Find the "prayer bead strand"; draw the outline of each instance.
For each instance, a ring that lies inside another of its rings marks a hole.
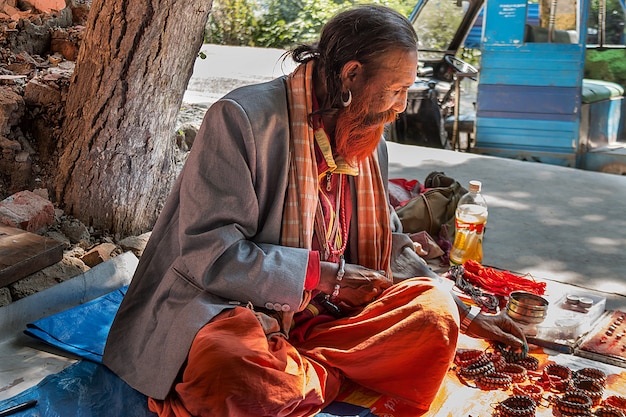
[[[498,351],[505,359],[509,363],[514,363],[522,360],[527,357],[527,353],[523,351],[519,352],[514,350],[507,346],[501,343],[496,344],[496,348]]]
[[[527,356],[527,357],[521,359],[514,362],[515,363],[520,365],[527,369],[527,371],[537,371],[539,367],[539,360],[536,358],[531,356]]]
[[[591,380],[583,380],[573,379],[565,392],[570,393],[583,394],[589,397],[592,401],[593,406],[599,405],[602,400],[604,390],[603,386],[599,383],[595,381]]]
[[[602,387],[605,387],[607,379],[606,373],[599,369],[595,368],[584,368],[577,371],[575,371],[573,377],[577,379],[583,379],[596,381],[602,385]]]
[[[484,351],[473,349],[457,351],[454,361],[457,365],[464,368],[469,366],[475,363],[479,363],[483,365],[490,361],[488,357]]]
[[[567,367],[559,364],[551,363],[546,366],[543,370],[542,377],[543,382],[547,384],[552,388],[560,392],[565,391],[568,386],[572,376],[572,371]]]
[[[492,372],[494,373],[484,374],[477,377],[475,381],[478,387],[484,390],[507,390],[511,387],[512,381],[511,376],[503,373]]]
[[[554,408],[562,415],[570,417],[577,416],[590,416],[591,414],[592,400],[587,396],[583,394],[571,393],[567,393],[554,399]]]
[[[514,395],[499,403],[496,407],[496,417],[531,417],[535,416],[536,404],[532,398],[522,395]]]
[[[487,355],[489,360],[491,360],[494,364],[494,366],[497,372],[501,372],[503,368],[507,365],[505,358],[501,355],[497,353],[491,353]]]
[[[616,408],[610,407],[601,407],[594,411],[593,415],[596,417],[626,417],[626,415],[620,410]]]
[[[459,373],[463,376],[468,378],[473,379],[481,375],[486,374],[495,373],[495,368],[493,362],[488,362],[485,364],[475,363],[468,366],[464,368],[460,368]]]
[[[605,406],[609,406],[621,410],[622,412],[626,412],[626,397],[623,397],[615,395],[610,395],[603,401],[603,405]]]
[[[527,378],[527,373],[526,369],[522,366],[517,364],[511,363],[506,365],[501,371],[502,373],[507,374],[511,376],[513,382],[519,383],[524,382]]]

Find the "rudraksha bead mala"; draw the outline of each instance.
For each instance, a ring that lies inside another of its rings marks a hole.
[[[493,363],[490,361],[484,364],[477,362],[470,365],[466,367],[463,367],[458,371],[460,375],[467,378],[474,379],[479,376],[485,374],[489,374],[495,372],[495,368]]]
[[[592,401],[589,397],[583,394],[573,393],[566,393],[561,396],[554,399],[554,407],[562,416],[590,416],[591,414]]]
[[[536,404],[532,398],[522,395],[514,395],[499,403],[495,408],[495,415],[498,417],[531,417],[535,416]]]
[[[480,388],[484,390],[496,390],[498,389],[507,390],[511,387],[512,381],[511,376],[504,373],[494,372],[493,373],[485,374],[479,376],[475,379],[476,385]]]
[[[490,361],[486,353],[483,351],[475,349],[469,349],[467,350],[463,350],[457,351],[455,356],[454,363],[459,366],[464,368],[469,366],[475,363],[479,363],[483,365]]]
[[[524,382],[527,378],[527,371],[522,365],[511,363],[506,365],[499,371],[505,374],[507,374],[511,376],[513,382],[519,383]]]
[[[582,380],[583,379],[592,380],[597,382],[603,386],[601,387],[605,387],[607,379],[607,375],[601,370],[596,368],[584,368],[574,372],[573,378]]]
[[[623,397],[615,395],[610,395],[603,401],[603,405],[611,407],[616,408],[623,412],[626,412],[626,397]]]
[[[527,357],[526,353],[522,351],[518,351],[513,349],[506,345],[498,342],[495,346],[497,350],[505,359],[509,363],[515,363]]]
[[[497,372],[500,372],[507,364],[507,362],[503,356],[498,353],[492,352],[486,354],[490,361],[494,363],[494,366]]]
[[[626,415],[620,410],[616,408],[610,407],[601,407],[594,411],[593,415],[596,417],[626,417]]]
[[[530,356],[526,356],[526,357],[513,362],[520,365],[527,369],[529,371],[537,371],[539,367],[539,361],[537,358]]]
[[[593,380],[584,380],[574,379],[570,382],[570,386],[567,388],[566,392],[571,393],[575,393],[587,395],[592,401],[593,406],[599,405],[602,400],[602,398],[604,391],[604,387],[600,383]]]
[[[542,380],[546,383],[552,388],[560,392],[565,391],[568,386],[572,376],[572,371],[568,367],[558,364],[552,363],[545,366],[542,375]]]

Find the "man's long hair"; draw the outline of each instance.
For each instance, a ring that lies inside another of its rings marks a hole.
[[[322,71],[328,95],[328,103],[320,103],[320,112],[336,110],[341,108],[341,86],[340,71],[347,62],[354,60],[359,61],[366,71],[374,71],[378,68],[382,68],[382,61],[389,52],[398,50],[417,51],[417,35],[409,20],[396,11],[387,7],[378,5],[360,5],[338,14],[326,23],[323,28],[318,43],[311,45],[300,45],[291,52],[292,59],[298,63],[304,63],[316,59],[316,71]]]

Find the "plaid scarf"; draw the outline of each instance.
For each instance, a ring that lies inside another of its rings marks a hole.
[[[308,116],[312,111],[312,77],[314,60],[299,66],[287,79],[290,126],[290,167],[287,194],[282,226],[281,245],[311,249],[314,229],[315,214],[318,203],[318,177],[314,146],[315,141],[314,132],[308,121]],[[376,151],[371,156],[358,163],[359,174],[355,177],[356,197],[356,210],[358,225],[358,260],[351,261],[372,269],[387,271],[387,276],[392,277],[389,265],[391,252],[391,235],[389,209]]]

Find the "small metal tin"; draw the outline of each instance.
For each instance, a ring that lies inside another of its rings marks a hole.
[[[579,303],[578,305],[583,308],[588,308],[592,307],[594,303],[593,299],[586,297],[582,297],[579,299]]]
[[[523,291],[515,291],[510,294],[508,303],[507,304],[507,314],[512,318],[517,321],[530,324],[535,324],[543,322],[547,314],[548,302],[545,298],[535,294]]]

